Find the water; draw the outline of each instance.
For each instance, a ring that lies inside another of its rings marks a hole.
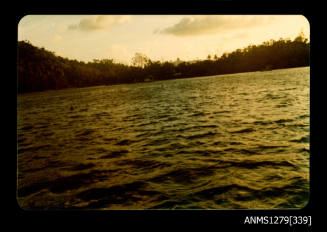
[[[17,166],[18,202],[23,209],[263,209],[300,208],[305,206],[308,200],[309,188],[309,67],[262,72],[256,72],[132,84],[70,89],[22,94],[18,96],[18,143]]]

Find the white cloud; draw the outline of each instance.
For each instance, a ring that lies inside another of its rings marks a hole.
[[[217,15],[214,16],[210,15],[205,16],[190,16],[182,18],[179,22],[174,25],[170,27],[165,28],[161,30],[155,30],[154,33],[171,34],[177,36],[192,36],[206,34],[211,34],[224,32],[226,31],[250,28],[258,26],[263,26],[268,24],[274,20],[274,16],[263,16],[231,15]]]
[[[80,29],[78,30],[86,31],[90,31],[101,30],[106,29],[113,25],[121,24],[129,20],[131,16],[125,15],[93,15],[80,20],[79,23],[69,25],[68,29],[73,30]]]

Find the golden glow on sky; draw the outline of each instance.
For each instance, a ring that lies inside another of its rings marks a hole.
[[[58,55],[72,59],[87,61],[106,58],[128,64],[136,52],[143,53],[153,60],[159,60],[163,61],[180,59],[185,60],[205,59],[210,54],[220,56],[225,52],[230,52],[236,49],[245,47],[251,44],[258,44],[271,39],[288,38],[293,39],[302,31],[309,40],[310,30],[309,23],[305,17],[300,15],[28,15],[22,18],[18,26],[18,40],[28,40],[35,45],[54,52]]]

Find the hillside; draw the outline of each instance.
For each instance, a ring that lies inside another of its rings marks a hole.
[[[190,77],[235,73],[296,67],[306,66],[310,66],[310,44],[302,33],[292,41],[288,39],[272,40],[263,43],[259,45],[252,45],[218,57],[215,55],[213,59],[208,55],[207,60],[198,61],[193,63],[179,62],[177,65],[171,62],[152,61],[144,55],[140,54],[135,55],[132,66],[116,63],[112,59],[94,60],[88,63],[80,61],[64,58],[56,55],[52,52],[35,46],[27,41],[18,41],[18,93],[47,90],[50,89],[61,89],[71,87],[81,87],[88,86],[138,82]]]

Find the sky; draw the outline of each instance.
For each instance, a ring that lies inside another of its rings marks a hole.
[[[310,24],[303,15],[27,15],[21,19],[18,25],[18,41],[27,40],[36,46],[52,51],[57,55],[71,59],[88,62],[94,59],[112,59],[116,62],[129,64],[136,53],[141,53],[154,61],[174,61],[178,58],[185,61],[204,59],[209,55],[213,57],[215,55],[220,56],[224,53],[244,48],[251,44],[255,45],[271,39],[277,40],[283,38],[293,39],[302,31],[310,41]]]

